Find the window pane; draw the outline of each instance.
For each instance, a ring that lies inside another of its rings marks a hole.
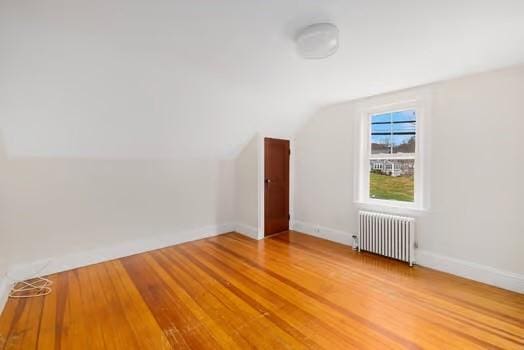
[[[371,154],[391,154],[391,113],[384,113],[386,114],[371,115]]]
[[[416,129],[416,114],[414,110],[406,110],[403,111],[392,113],[392,153],[415,153]]]
[[[377,199],[393,200],[409,202],[414,202],[414,159],[376,159],[370,161],[370,185],[369,194],[370,198]]]
[[[384,113],[386,114],[382,114],[372,115],[371,119],[371,123],[375,123],[390,122],[391,120],[391,113]]]
[[[392,149],[393,153],[402,153],[411,154],[415,153],[415,135],[393,135],[392,138]]]
[[[390,154],[391,136],[389,135],[371,135],[371,153],[374,154]]]
[[[416,130],[416,122],[396,122],[391,125],[392,132],[395,133],[411,133],[415,134]]]
[[[403,111],[397,112],[392,113],[392,120],[393,122],[404,121],[415,121],[416,119],[416,117],[415,110],[407,110]]]
[[[411,109],[410,110],[372,115],[370,119],[371,129],[371,154],[375,155],[380,154],[391,154],[395,153],[412,154],[415,152],[416,128],[416,111]]]
[[[388,123],[386,124],[372,124],[371,126],[371,130],[372,134],[381,133],[385,133],[390,134],[392,130],[392,124]]]

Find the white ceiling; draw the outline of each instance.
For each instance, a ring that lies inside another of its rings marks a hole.
[[[0,125],[5,151],[9,157],[28,156],[63,157],[125,158],[231,157],[258,131],[273,135],[291,135],[319,107],[348,100],[524,62],[524,0],[397,0],[110,0],[0,0]],[[324,21],[335,23],[340,29],[340,48],[338,53],[325,60],[303,60],[296,54],[292,37],[304,25]]]

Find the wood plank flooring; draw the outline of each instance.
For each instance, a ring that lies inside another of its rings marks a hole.
[[[234,233],[188,243],[57,274],[49,277],[55,282],[53,293],[45,297],[30,299],[10,299],[0,319],[0,349],[247,349],[251,348],[272,349],[367,349],[477,349],[524,349],[524,295],[500,289],[421,267],[409,268],[406,264],[368,254],[358,254],[348,247],[295,232],[286,232],[261,241],[256,241]]]

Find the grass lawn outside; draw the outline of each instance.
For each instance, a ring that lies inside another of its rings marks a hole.
[[[399,176],[395,177],[374,173],[370,173],[370,198],[414,202],[414,180],[413,176]]]

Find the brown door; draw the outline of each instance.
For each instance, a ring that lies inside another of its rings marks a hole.
[[[289,230],[289,169],[290,145],[288,140],[265,138],[265,163],[265,219],[264,230],[266,236],[276,233]]]

